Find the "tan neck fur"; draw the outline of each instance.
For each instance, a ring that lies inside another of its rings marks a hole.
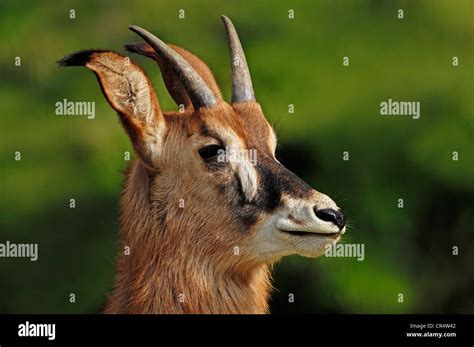
[[[268,313],[268,299],[270,287],[269,268],[264,264],[240,264],[228,259],[233,256],[213,253],[211,257],[208,251],[196,239],[184,238],[177,242],[173,235],[190,232],[182,229],[190,226],[171,221],[166,218],[171,211],[154,209],[159,213],[154,212],[146,192],[150,191],[150,179],[145,169],[136,163],[130,170],[122,199],[122,245],[130,248],[130,256],[121,250],[118,261],[116,283],[105,312],[111,313]]]

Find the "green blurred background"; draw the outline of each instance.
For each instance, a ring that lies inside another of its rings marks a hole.
[[[201,57],[212,69],[227,101],[230,95],[230,66],[221,14],[229,15],[238,29],[251,68],[256,94],[279,137],[278,155],[283,163],[319,190],[328,194],[345,210],[351,226],[343,242],[365,244],[365,260],[360,262],[353,258],[330,258],[308,259],[295,256],[283,259],[275,268],[275,289],[271,303],[272,312],[365,313],[474,313],[474,240],[472,219],[474,215],[473,1],[446,0],[424,1],[248,1],[229,3],[220,1],[34,1],[0,1],[0,93],[1,221],[0,242],[39,242],[39,261],[31,262],[27,259],[0,259],[0,313],[80,313],[99,312],[113,283],[115,255],[118,247],[118,207],[125,152],[132,149],[114,113],[105,100],[93,74],[81,68],[59,70],[54,62],[66,54],[85,48],[104,48],[123,52],[122,44],[140,40],[126,28],[132,23],[145,27],[166,41],[180,45]],[[421,118],[379,116],[379,104],[388,99],[421,102]],[[75,101],[96,101],[96,117],[92,121],[82,116],[55,116],[55,103],[64,99]],[[176,109],[164,86],[157,66],[145,57],[131,57],[144,67],[150,76],[164,109]],[[404,20],[397,19],[397,9],[404,9]],[[69,303],[69,293],[76,293],[76,304]],[[350,57],[350,66],[342,66],[343,56]],[[21,151],[22,161],[14,161],[15,151]],[[349,151],[350,161],[342,161],[343,151]],[[459,151],[459,161],[452,161],[452,151]],[[70,198],[76,199],[76,209],[69,209]],[[185,19],[178,19],[178,10],[185,9]],[[452,246],[459,246],[459,256],[452,255]],[[76,19],[69,19],[70,8],[76,10]],[[397,208],[398,198],[404,199],[404,209]],[[452,66],[452,57],[459,57],[459,66]],[[295,106],[295,114],[288,114],[288,104]],[[295,294],[295,303],[288,303],[288,294]],[[295,19],[288,19],[289,8],[294,10]],[[21,57],[21,66],[14,66],[16,56]],[[398,302],[398,293],[404,294],[404,303]]]

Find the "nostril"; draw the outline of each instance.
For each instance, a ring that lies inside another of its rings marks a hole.
[[[315,213],[318,218],[322,220],[334,223],[341,231],[343,227],[344,227],[346,222],[345,217],[342,211],[341,210],[337,210],[331,209],[327,209],[315,210]]]

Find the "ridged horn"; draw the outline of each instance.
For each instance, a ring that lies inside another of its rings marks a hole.
[[[157,37],[146,30],[140,27],[132,25],[128,28],[137,34],[145,40],[156,52],[160,56],[171,66],[178,77],[183,84],[195,109],[202,107],[211,107],[215,105],[217,100],[214,94],[201,77],[192,67],[187,61]]]
[[[231,58],[232,78],[232,102],[235,103],[249,101],[255,101],[255,97],[251,78],[246,58],[239,39],[238,35],[234,26],[230,19],[226,16],[222,15],[222,19],[226,28],[229,50]]]

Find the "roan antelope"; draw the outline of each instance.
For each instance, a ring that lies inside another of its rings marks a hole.
[[[276,137],[255,98],[248,66],[237,34],[231,21],[223,15],[232,63],[232,103],[226,103],[209,68],[198,57],[179,47],[166,44],[149,32],[135,25],[129,28],[148,42],[126,45],[126,50],[153,58],[158,64],[169,92],[177,104],[182,106],[182,112],[163,112],[149,80],[142,69],[123,55],[108,50],[86,50],[69,55],[59,61],[60,66],[84,66],[94,72],[109,103],[118,113],[124,128],[131,140],[137,157],[127,171],[121,205],[121,235],[123,247],[129,247],[130,255],[120,252],[117,263],[118,272],[114,289],[107,304],[105,313],[267,313],[270,288],[270,266],[284,256],[294,254],[317,258],[323,254],[326,246],[337,242],[345,231],[345,217],[332,199],[315,190],[277,161],[275,157]],[[257,152],[256,163],[252,163],[245,154],[249,149]],[[235,154],[233,160],[218,160],[230,150]]]

